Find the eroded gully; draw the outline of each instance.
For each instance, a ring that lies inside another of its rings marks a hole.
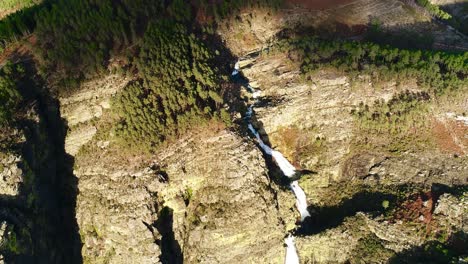
[[[296,174],[296,168],[279,152],[271,148],[266,144],[263,141],[258,131],[254,127],[252,123],[252,117],[254,113],[254,107],[257,102],[260,95],[261,95],[261,91],[254,89],[248,82],[245,87],[254,100],[248,107],[247,111],[245,114],[245,118],[249,130],[256,138],[259,146],[264,153],[272,157],[277,165],[286,177],[293,178]],[[293,180],[289,185],[296,198],[296,206],[301,216],[301,221],[310,216],[310,215],[307,209],[307,199],[305,193],[299,185],[297,180]],[[285,239],[286,249],[285,264],[294,264],[299,263],[299,256],[298,256],[294,241],[294,235],[290,233]],[[237,77],[241,71],[239,60],[235,65],[232,75],[233,77]]]

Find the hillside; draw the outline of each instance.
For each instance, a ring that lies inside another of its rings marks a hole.
[[[0,4],[0,256],[3,263],[463,263],[467,262],[468,162],[468,40],[465,21],[468,11],[464,1],[378,0],[247,0],[243,1],[47,0],[43,1],[7,1]]]

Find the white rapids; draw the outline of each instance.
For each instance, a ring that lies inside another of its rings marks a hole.
[[[294,238],[291,234],[290,236],[289,236],[285,239],[285,243],[287,247],[286,249],[286,253],[285,264],[291,264],[300,263],[296,248],[295,249]]]
[[[247,110],[246,117],[249,120],[248,125],[248,129],[254,134],[261,149],[268,155],[272,156],[284,175],[290,178],[296,174],[296,169],[281,153],[271,148],[263,142],[258,131],[257,132],[250,121],[253,114],[253,105],[250,105]],[[301,216],[301,222],[310,215],[307,209],[307,201],[305,193],[299,185],[297,181],[290,182],[290,187],[296,198],[296,206]],[[285,239],[286,249],[285,264],[299,264],[299,257],[294,242],[294,236],[290,235]],[[261,95],[261,91],[256,90],[248,83],[247,89],[252,95],[255,100]],[[240,65],[237,61],[231,76],[235,76],[240,73]]]
[[[232,73],[232,76],[234,76],[238,74],[240,69],[240,65],[239,62],[236,62],[235,67],[234,65],[234,69]]]

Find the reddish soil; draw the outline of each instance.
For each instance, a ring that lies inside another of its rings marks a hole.
[[[437,231],[437,222],[433,220],[433,213],[437,202],[440,196],[440,194],[429,191],[414,194],[410,196],[407,200],[402,203],[397,210],[394,215],[394,220],[400,220],[405,222],[418,223],[424,225],[426,230],[426,235],[432,232]]]
[[[435,203],[438,197],[437,197],[430,192],[420,193],[410,196],[408,200],[404,202],[400,205],[400,209],[395,213],[394,218],[400,220],[411,222],[416,222],[421,221],[420,218],[422,216],[424,217],[423,222],[428,225],[431,221]]]
[[[26,37],[22,40],[12,44],[8,45],[2,53],[0,53],[0,65],[1,65],[7,60],[9,60],[13,62],[17,62],[32,54],[30,48],[31,47],[36,45],[37,44],[37,40],[34,34]]]
[[[355,1],[356,0],[285,0],[288,4],[302,7],[313,10],[323,10],[332,8]]]
[[[203,25],[212,23],[214,20],[215,19],[211,16],[207,15],[207,14],[204,9],[200,8],[197,8],[196,11],[196,21],[201,24]]]
[[[447,153],[452,153],[460,155],[464,154],[463,148],[459,145],[460,143],[465,146],[468,146],[468,139],[465,138],[465,135],[468,134],[468,127],[463,125],[459,122],[452,121],[442,122],[438,120],[434,119],[432,127],[432,132],[435,139],[437,145],[440,150]],[[456,143],[454,138],[458,138],[461,142]]]

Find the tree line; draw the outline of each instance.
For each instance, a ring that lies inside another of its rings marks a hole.
[[[403,81],[409,79],[416,79],[420,85],[437,94],[441,94],[447,91],[454,90],[467,85],[468,65],[468,52],[458,53],[424,50],[426,51],[401,49],[369,43],[352,41],[345,41],[325,40],[314,37],[307,37],[288,41],[283,41],[279,45],[283,47],[289,47],[299,53],[303,61],[301,68],[305,75],[310,74],[323,67],[334,67],[355,77],[359,74],[368,74],[375,82],[392,80]]]
[[[181,133],[191,124],[213,118],[230,119],[229,114],[220,109],[223,100],[219,94],[219,81],[222,76],[214,62],[215,51],[209,48],[201,37],[205,37],[196,23],[194,10],[202,9],[217,17],[224,17],[231,14],[245,6],[254,6],[279,5],[283,0],[208,1],[162,0],[46,0],[41,4],[11,15],[0,23],[0,35],[4,41],[13,41],[33,31],[37,39],[37,47],[33,50],[38,61],[38,73],[62,94],[78,86],[81,81],[101,75],[108,71],[108,62],[112,56],[125,54],[130,62],[127,73],[136,76],[136,80],[124,90],[115,103],[118,110],[119,124],[116,130],[119,136],[129,142],[143,142],[149,145],[157,145],[167,138]]]

